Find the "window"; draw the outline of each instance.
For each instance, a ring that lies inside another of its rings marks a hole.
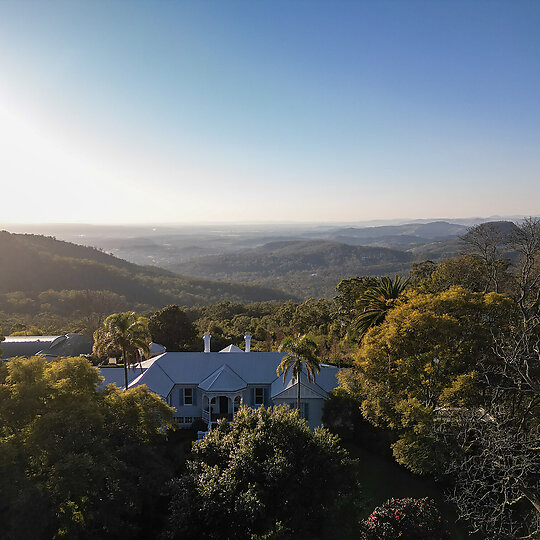
[[[260,405],[264,403],[264,389],[259,387],[260,388],[255,388],[255,403],[256,405]]]
[[[191,388],[185,388],[184,391],[184,405],[192,405],[193,403],[193,389]]]
[[[176,422],[179,424],[183,424],[184,422],[184,417],[176,417]]]
[[[185,423],[190,424],[193,422],[193,418],[191,417],[185,417],[184,419]]]

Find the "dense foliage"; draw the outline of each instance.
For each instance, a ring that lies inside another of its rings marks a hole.
[[[83,358],[64,358],[46,362],[41,356],[25,359],[14,359],[0,366],[0,517],[2,524],[2,537],[11,540],[26,538],[49,540],[55,538],[75,539],[145,537],[156,503],[171,472],[163,453],[165,429],[172,421],[172,411],[161,399],[142,386],[124,393],[112,386],[98,390],[101,379],[97,370]],[[144,508],[146,518],[141,515]]]
[[[433,501],[427,498],[421,499],[404,498],[406,499],[392,499],[375,509],[369,517],[362,524],[361,540],[443,540],[449,538],[448,533],[444,530],[443,521]]]
[[[1,312],[33,315],[43,311],[58,315],[78,315],[83,316],[95,313],[109,314],[113,311],[129,308],[139,310],[171,304],[191,305],[204,304],[226,299],[241,301],[254,301],[287,299],[291,296],[268,288],[236,283],[229,283],[184,277],[155,267],[139,266],[122,260],[93,248],[60,241],[50,237],[14,234],[0,230],[0,298]]]
[[[308,298],[313,296],[330,298],[333,294],[336,284],[342,279],[360,274],[373,275],[401,272],[407,272],[412,258],[411,253],[380,247],[369,247],[319,240],[269,242],[260,247],[238,253],[207,256],[175,265],[170,268],[184,275],[196,276],[229,281],[249,282],[284,291],[294,297]]]
[[[153,342],[158,343],[166,347],[167,351],[174,351],[191,350],[195,344],[196,332],[194,326],[184,311],[183,311],[176,305],[169,305],[154,313],[149,319],[149,330],[151,334]]]
[[[534,538],[540,534],[540,453],[537,448],[540,426],[540,220],[531,218],[519,224],[486,224],[472,228],[465,237],[470,253],[435,265],[428,261],[413,268],[410,289],[389,312],[383,322],[369,330],[361,342],[352,371],[342,377],[343,385],[358,404],[363,416],[378,426],[388,426],[396,432],[398,439],[393,446],[395,458],[415,472],[444,475],[453,486],[451,497],[472,531],[485,533],[490,539]],[[369,297],[369,287],[359,293]],[[511,258],[504,257],[510,250]]]
[[[203,538],[210,539],[235,538],[239,540],[254,538],[356,538],[355,507],[352,497],[357,489],[353,464],[334,436],[324,429],[310,430],[294,409],[284,406],[271,409],[256,409],[242,408],[231,423],[221,422],[204,440],[194,444],[192,457],[187,466],[187,472],[174,483],[167,538],[185,540]]]
[[[377,425],[398,429],[401,435],[394,447],[396,458],[416,472],[433,472],[442,470],[443,464],[435,456],[444,461],[444,455],[433,451],[433,421],[437,407],[467,406],[476,403],[479,397],[473,381],[477,378],[478,359],[487,357],[492,351],[491,329],[508,325],[514,312],[510,300],[493,293],[483,295],[455,287],[438,294],[424,294],[411,291],[401,303],[389,312],[384,322],[367,332],[355,361],[355,369],[342,377],[343,384],[353,393],[361,397],[361,408],[365,417]]]

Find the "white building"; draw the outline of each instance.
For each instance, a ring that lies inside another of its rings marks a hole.
[[[196,419],[201,419],[210,426],[220,418],[232,419],[241,404],[253,407],[287,404],[295,408],[298,382],[289,375],[284,380],[275,373],[285,353],[267,352],[251,352],[249,345],[250,335],[246,336],[246,352],[232,345],[219,352],[210,352],[210,335],[205,338],[205,352],[167,352],[145,363],[142,374],[137,370],[139,375],[130,382],[129,388],[144,384],[152,391],[160,395],[176,410],[175,417],[180,426],[189,428]],[[322,406],[330,391],[338,385],[336,367],[323,364],[314,382],[309,382],[304,372],[300,378],[301,392],[301,412],[311,428],[322,424]],[[107,378],[107,370],[103,369],[101,374]]]

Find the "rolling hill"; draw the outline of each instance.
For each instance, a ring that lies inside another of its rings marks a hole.
[[[411,254],[401,251],[378,247],[353,246],[341,243],[322,240],[287,241],[271,242],[257,248],[245,250],[236,253],[203,257],[172,266],[174,270],[186,275],[207,277],[212,279],[244,281],[279,289],[305,297],[314,296],[333,296],[335,287],[342,278],[360,275],[373,275],[406,272],[413,258]]]
[[[157,267],[141,266],[120,259],[96,249],[37,235],[17,234],[1,231],[0,236],[0,311],[8,312],[12,309],[44,310],[52,302],[62,302],[76,291],[107,292],[110,296],[122,301],[126,307],[140,309],[163,306],[172,303],[183,305],[200,305],[225,300],[232,300],[245,302],[288,299],[290,295],[266,287],[181,276]]]

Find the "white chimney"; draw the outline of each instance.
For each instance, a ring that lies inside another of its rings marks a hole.
[[[246,333],[244,337],[245,339],[245,352],[250,352],[251,344],[251,338],[252,336],[248,333]]]
[[[205,333],[203,337],[204,343],[204,351],[205,353],[209,353],[210,351],[210,344],[211,336],[209,333]]]

